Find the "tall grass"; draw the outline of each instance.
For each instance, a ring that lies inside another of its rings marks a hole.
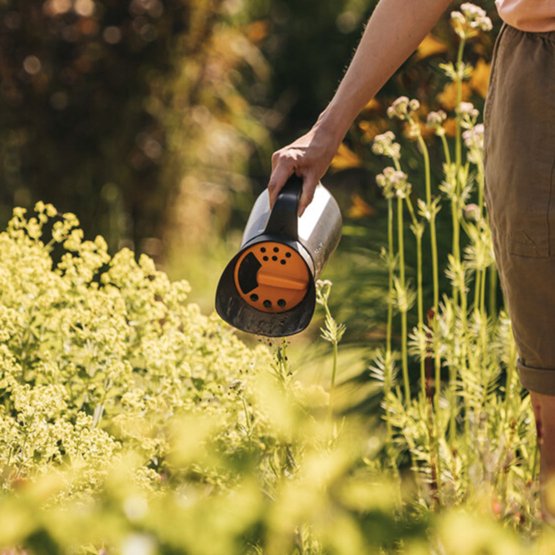
[[[404,167],[400,145],[391,130],[374,138],[373,153],[387,157],[391,163],[376,179],[388,203],[388,246],[386,254],[389,287],[386,344],[370,366],[373,377],[383,383],[383,408],[387,431],[386,452],[391,469],[407,460],[423,507],[443,506],[461,503],[479,492],[490,492],[497,511],[502,517],[518,520],[519,524],[534,521],[535,510],[537,449],[531,409],[527,398],[521,399],[521,390],[516,372],[516,350],[507,313],[496,311],[495,296],[497,278],[487,211],[484,201],[483,125],[479,122],[479,112],[471,103],[462,101],[463,82],[471,76],[473,68],[463,61],[466,44],[479,33],[492,29],[484,10],[464,3],[459,11],[452,12],[451,22],[459,40],[456,61],[440,66],[456,88],[455,135],[452,145],[446,138],[445,122],[448,116],[444,111],[430,112],[423,124],[419,101],[400,96],[388,109],[388,116],[404,122],[408,136],[416,142],[424,171],[424,198],[419,198]],[[439,253],[435,217],[446,204],[449,208],[452,222],[451,253]],[[432,183],[426,128],[433,131],[443,156],[443,182]],[[407,279],[405,227],[409,227],[416,246],[416,285]],[[430,271],[433,285],[433,303],[424,316],[423,273]],[[392,340],[395,311],[400,315],[400,353],[393,351]],[[451,291],[440,291],[438,276],[442,267],[451,284]],[[407,331],[407,314],[416,308],[418,325]],[[427,247],[431,260],[431,268],[422,268],[423,252]],[[417,381],[410,378],[412,365],[418,366]]]

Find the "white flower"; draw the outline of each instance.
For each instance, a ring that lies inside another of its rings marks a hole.
[[[409,102],[409,110],[412,111],[417,111],[420,107],[420,102],[416,99],[411,99]]]
[[[372,146],[372,153],[379,155],[383,155],[395,160],[400,160],[400,145],[395,142],[395,137],[394,133],[390,131],[386,131],[385,133],[377,135],[374,139]]]
[[[464,206],[463,211],[464,216],[466,220],[477,222],[481,216],[481,212],[479,207],[476,203],[471,203]]]
[[[440,136],[445,134],[445,130],[443,127],[443,123],[446,121],[447,117],[446,113],[442,110],[430,112],[427,116],[427,120],[426,125],[430,128],[434,130],[436,135]]]
[[[412,112],[416,111],[420,106],[419,100],[413,99],[409,100],[409,98],[405,96],[400,96],[402,97],[397,98],[388,109],[387,112],[388,117],[392,118],[397,118],[401,120],[407,120],[411,116]]]
[[[156,551],[156,544],[153,537],[145,534],[133,533],[125,537],[121,545],[121,551],[122,555],[153,555]]]
[[[391,198],[395,196],[399,198],[406,198],[410,193],[412,188],[411,184],[407,181],[408,177],[407,174],[392,167],[386,167],[381,174],[376,175],[376,182],[379,187],[383,189],[383,193],[386,198]]]
[[[479,116],[479,111],[475,108],[473,104],[469,102],[462,102],[457,106],[456,111],[460,118],[461,126],[465,129],[470,129],[474,127]]]
[[[460,7],[460,11],[455,11],[451,12],[451,24],[457,35],[463,39],[468,39],[477,35],[479,31],[489,31],[493,28],[491,20],[483,9],[471,3],[463,3]]]
[[[471,117],[477,117],[479,113],[472,103],[468,102],[462,102],[458,105],[457,110],[457,112],[462,115],[467,115]]]
[[[468,158],[472,163],[478,164],[481,160],[484,147],[484,124],[479,124],[463,132],[462,136],[466,146],[469,151]]]

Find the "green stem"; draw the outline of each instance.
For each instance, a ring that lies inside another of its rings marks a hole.
[[[418,321],[419,340],[421,340],[423,334],[424,322],[423,299],[423,287],[422,264],[422,237],[420,233],[417,236],[417,299]],[[420,360],[420,375],[421,391],[423,402],[426,398],[426,388],[425,353],[421,353]]]
[[[489,283],[490,287],[489,294],[489,312],[491,316],[495,316],[497,308],[496,305],[497,281],[497,271],[494,263],[489,266],[490,272],[490,278]]]
[[[460,244],[459,221],[456,196],[455,194],[451,200],[452,232],[453,230],[452,247],[453,256],[456,262],[460,262]],[[452,293],[455,306],[459,305],[458,285],[455,279],[452,285]]]
[[[481,291],[481,280],[482,276],[481,271],[478,267],[475,272],[475,279],[474,298],[473,309],[475,310],[479,310],[479,306],[480,306],[479,302]]]
[[[467,297],[463,282],[460,289],[461,302],[460,306],[462,323],[462,336],[461,343],[462,347],[461,351],[461,363],[466,368],[468,363],[468,367],[472,368],[474,359],[472,349],[466,349],[471,340],[468,335],[467,316]],[[470,418],[470,400],[469,402],[470,395],[466,394],[464,399],[466,413],[464,419],[467,441],[470,441],[470,430],[469,426]],[[454,406],[451,410],[456,410]]]
[[[456,62],[456,99],[457,104],[456,123],[456,133],[455,138],[456,142],[455,149],[455,162],[458,169],[462,163],[462,151],[461,128],[461,115],[458,109],[462,101],[462,87],[463,79],[462,70],[463,56],[465,44],[465,39],[461,39],[459,44]]]
[[[513,400],[513,395],[512,391],[514,378],[516,371],[516,359],[517,355],[516,350],[516,346],[512,338],[509,351],[509,360],[507,366],[506,386],[505,397],[505,414],[506,422],[510,421],[509,413],[510,411],[510,405]]]
[[[478,185],[478,203],[480,211],[480,216],[484,215],[483,214],[484,204],[484,189],[485,185],[483,160],[481,158],[477,166],[478,173],[477,177]]]
[[[393,203],[391,198],[387,198],[388,206],[388,310],[386,334],[386,349],[388,353],[391,353],[392,324],[393,316],[393,254],[394,250],[393,239]]]
[[[452,209],[453,233],[453,248],[452,246],[453,255],[457,263],[460,261],[460,230],[459,197],[459,193],[462,187],[459,181],[462,162],[462,145],[461,116],[459,108],[462,101],[462,85],[463,81],[462,68],[465,40],[462,38],[459,44],[456,62],[456,121],[455,144],[455,172],[454,176],[455,182],[455,190],[453,194],[451,207]],[[454,301],[457,306],[458,303],[456,287],[454,285],[453,290]]]
[[[438,262],[437,241],[435,221],[435,215],[432,215],[430,222],[431,242],[433,282],[433,305],[434,311],[436,314],[439,303],[439,290],[438,267]],[[431,205],[432,200],[431,189],[431,179],[430,160],[428,148],[422,136],[418,135],[418,144],[424,160],[425,172],[425,179],[426,201],[428,205]]]
[[[338,345],[336,341],[334,341],[333,344],[333,354],[332,371],[330,389],[330,398],[331,398],[334,392],[336,376],[337,367],[338,349]]]
[[[447,164],[449,167],[451,164],[451,158],[450,151],[447,140],[445,134],[446,133],[441,133],[440,136],[442,144],[444,156]]]
[[[393,373],[392,372],[392,335],[393,313],[394,264],[393,221],[393,203],[392,198],[388,197],[387,201],[388,207],[388,257],[387,261],[388,267],[388,309],[386,333],[386,346],[385,365],[384,388],[384,396],[386,407],[391,390]],[[393,473],[395,473],[397,469],[393,446],[393,430],[387,407],[385,410],[386,434],[386,449]]]
[[[408,407],[410,400],[410,384],[408,370],[407,328],[407,311],[405,306],[400,305],[401,319],[401,325],[402,369],[404,388],[405,399]],[[406,297],[405,284],[405,270],[403,226],[403,199],[398,196],[397,217],[398,232],[399,264],[399,276],[401,292]],[[405,298],[402,302],[407,302]]]
[[[422,258],[422,235],[421,231],[418,231],[419,225],[411,199],[407,196],[406,200],[413,225],[415,229],[417,248],[417,300],[418,326],[419,338],[422,338],[424,323],[423,298]],[[426,398],[425,354],[421,352],[420,363],[420,379],[422,399]]]
[[[434,378],[435,382],[434,403],[434,407],[436,415],[435,420],[435,431],[434,436],[436,463],[437,485],[437,490],[438,500],[441,496],[441,476],[440,443],[440,402],[441,380],[441,362],[439,350],[436,345],[434,349]],[[433,301],[433,311],[432,332],[434,339],[434,344],[437,340],[439,331],[438,328],[439,291],[437,238],[435,220],[436,215],[433,212],[430,221],[430,239],[432,259]],[[422,136],[418,135],[418,144],[423,157],[425,170],[425,180],[426,202],[431,207],[432,200],[431,187],[431,182],[430,159],[428,149]]]
[[[482,276],[481,281],[480,305],[479,309],[483,316],[484,314],[485,316],[485,298],[486,284],[486,274],[487,268],[483,268],[481,271]]]

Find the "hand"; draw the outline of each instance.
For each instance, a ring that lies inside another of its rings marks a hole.
[[[275,152],[272,157],[272,172],[268,184],[270,203],[272,209],[280,191],[293,173],[303,178],[303,186],[299,206],[298,214],[300,217],[313,198],[315,188],[326,171],[337,150],[339,141],[324,130],[313,127],[310,131],[290,144]]]

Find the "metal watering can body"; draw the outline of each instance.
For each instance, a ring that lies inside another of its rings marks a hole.
[[[288,336],[299,332],[306,328],[313,315],[316,301],[315,283],[324,265],[340,240],[342,223],[341,213],[335,199],[322,184],[317,185],[313,199],[299,219],[297,215],[299,199],[302,189],[302,179],[294,175],[288,181],[278,196],[274,208],[270,211],[268,190],[264,190],[257,199],[253,207],[244,231],[240,251],[227,265],[220,279],[216,293],[216,310],[223,319],[238,329],[251,333],[274,337]]]

